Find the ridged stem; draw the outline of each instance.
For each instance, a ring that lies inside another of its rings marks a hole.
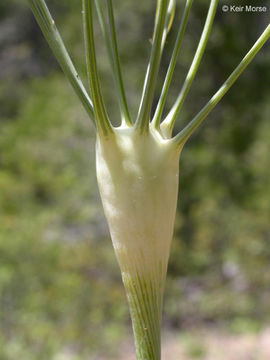
[[[123,273],[123,280],[127,296],[132,322],[135,342],[136,356],[137,360],[161,360],[161,320],[162,306],[163,288],[164,284],[155,280],[151,274],[141,274],[141,269],[138,270],[136,275],[131,275],[127,273]]]

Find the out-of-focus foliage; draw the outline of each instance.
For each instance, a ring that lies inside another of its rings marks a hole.
[[[58,359],[57,354],[76,354],[81,360],[94,352],[111,350],[124,337],[127,327],[131,333],[126,303],[117,265],[110,242],[97,190],[94,167],[94,131],[84,111],[61,73],[24,1],[2,0],[0,4],[0,358],[5,360],[22,359]],[[165,325],[178,327],[197,326],[204,323],[225,324],[233,331],[254,330],[269,320],[270,278],[270,96],[269,44],[263,50],[203,126],[199,129],[186,146],[181,157],[180,191],[175,236],[173,242],[165,302]],[[243,14],[221,13],[221,1],[211,37],[200,70],[178,121],[179,128],[204,104],[229,74],[261,32],[267,20],[264,14]],[[116,0],[115,8],[120,51],[129,101],[134,116],[137,108],[150,46],[154,16],[154,2],[149,0],[138,3],[132,0]],[[47,1],[83,78],[85,74],[81,28],[80,1]],[[194,4],[168,104],[172,104],[186,72],[196,46],[207,9],[206,1],[200,0]],[[100,72],[109,112],[116,121],[119,117],[112,89],[112,82],[99,28],[96,27]],[[162,83],[177,28],[174,27],[169,36],[160,74],[159,89]],[[175,25],[180,17],[184,2],[179,0]],[[254,5],[262,5],[254,0]]]

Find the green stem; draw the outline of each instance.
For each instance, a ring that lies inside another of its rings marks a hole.
[[[176,4],[176,0],[170,0],[168,6],[165,22],[163,34],[162,45],[161,43],[162,50],[163,52],[163,48],[164,48],[167,36],[170,30],[174,19],[175,13]]]
[[[182,147],[187,140],[195,130],[213,109],[226,93],[234,83],[249,64],[262,47],[270,37],[270,24],[267,27],[253,46],[240,63],[219,89],[204,107],[177,136],[174,137],[173,140],[178,147]]]
[[[162,42],[165,22],[167,13],[168,3],[169,0],[160,0],[157,4],[157,19],[155,27],[154,34],[153,43],[149,62],[145,79],[141,102],[136,123],[136,127],[140,128],[142,132],[148,131],[149,127],[149,123],[151,110],[156,82],[162,53]]]
[[[109,21],[109,25],[111,37],[112,49],[112,56],[114,65],[114,69],[113,74],[114,72],[115,81],[118,93],[118,97],[120,108],[122,120],[122,124],[125,125],[131,126],[132,124],[130,117],[124,88],[122,76],[119,56],[118,51],[116,34],[113,9],[112,0],[107,0],[108,13]]]
[[[166,76],[164,84],[162,89],[160,98],[153,118],[153,124],[154,128],[158,130],[160,123],[165,104],[172,78],[176,64],[178,55],[180,50],[183,37],[188,19],[189,14],[190,10],[193,0],[186,0],[186,3],[183,15],[181,21],[179,29],[174,48],[173,52],[169,66]]]
[[[52,50],[62,69],[65,74],[90,117],[94,122],[94,114],[92,102],[79,77],[66,48],[48,8],[44,0],[27,0],[32,11],[42,31],[44,36]]]
[[[127,273],[122,274],[127,296],[132,322],[135,341],[136,355],[136,360],[160,360],[161,356],[161,318],[163,290],[163,284],[155,284],[154,280],[141,274],[141,271],[137,271],[137,275],[132,276]]]
[[[167,133],[171,134],[175,121],[181,109],[196,74],[204,52],[210,33],[218,4],[218,0],[211,0],[206,20],[202,34],[196,51],[191,65],[182,88],[178,97],[176,101],[171,110],[162,124],[162,128],[164,128]]]
[[[86,53],[86,57],[88,77],[91,92],[93,103],[96,121],[98,129],[105,135],[113,132],[112,127],[105,109],[105,107],[101,92],[97,70],[93,29],[92,18],[92,0],[82,0],[83,4],[83,14],[84,32]]]
[[[100,25],[102,30],[105,42],[107,52],[117,92],[117,99],[119,103],[121,118],[122,125],[128,126],[132,125],[128,108],[123,82],[120,63],[117,46],[117,41],[116,37],[114,20],[113,9],[112,4],[107,1],[107,5],[109,14],[110,33],[109,33],[103,11],[99,0],[95,0],[95,3]]]

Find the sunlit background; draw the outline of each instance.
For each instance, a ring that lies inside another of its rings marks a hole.
[[[25,1],[1,0],[0,5],[0,360],[73,360],[134,359],[131,326],[124,292],[103,213],[96,183],[94,151],[95,141],[94,128],[56,63]],[[269,43],[187,144],[182,154],[180,164],[180,194],[165,297],[163,327],[165,360],[207,359],[212,360],[265,360],[270,358],[270,68]],[[258,37],[269,21],[270,2],[253,0],[238,3],[269,6],[267,13],[223,13],[221,6],[233,1],[220,1],[212,33],[198,74],[177,123],[178,130],[203,106],[231,72]],[[129,105],[135,119],[150,49],[155,7],[155,0],[114,0],[119,47]],[[83,44],[80,0],[48,0],[48,4],[83,80],[86,74]],[[180,88],[197,45],[207,11],[208,1],[196,0],[193,7],[167,105],[172,105]],[[120,118],[101,32],[96,23],[98,63],[108,111],[116,125]],[[166,44],[155,100],[156,104],[165,75],[182,11],[184,0],[178,0],[175,22]]]

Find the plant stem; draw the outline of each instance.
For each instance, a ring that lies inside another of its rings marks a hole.
[[[136,360],[160,360],[161,356],[161,318],[162,306],[163,290],[164,284],[155,284],[154,279],[141,275],[141,268],[134,277],[129,276],[131,275],[123,272],[123,280],[127,295],[132,322],[135,341],[136,355]]]
[[[164,28],[167,12],[168,4],[169,0],[161,0],[157,2],[157,20],[155,25],[153,43],[149,62],[145,79],[143,91],[139,110],[138,115],[136,122],[136,127],[140,128],[141,132],[148,131],[149,127],[149,123],[151,110],[156,82],[162,53],[162,43]]]
[[[190,122],[179,134],[172,139],[177,145],[177,146],[182,147],[187,140],[195,130],[213,109],[226,93],[234,83],[249,64],[262,47],[270,37],[270,24],[267,27],[253,46],[236,68],[223,84],[220,88],[209,101],[202,109]]]
[[[52,50],[62,69],[64,73],[67,77],[72,86],[83,105],[90,117],[93,122],[94,120],[94,114],[92,102],[80,79],[78,74],[66,49],[66,48],[48,8],[44,0],[27,0],[32,11],[42,31],[44,36]]]
[[[86,57],[88,77],[94,108],[96,122],[98,130],[102,131],[103,134],[106,135],[113,132],[112,130],[112,126],[107,115],[100,88],[99,80],[97,70],[95,48],[92,19],[92,0],[83,0],[83,14],[84,32],[86,53]]]
[[[115,29],[113,9],[111,1],[107,0],[107,5],[109,16],[110,33],[109,33],[103,11],[99,0],[95,0],[95,3],[100,25],[102,30],[105,42],[107,52],[117,92],[117,98],[119,105],[122,125],[127,126],[131,126],[132,124],[127,103],[123,82],[121,70],[120,61],[118,53],[117,42]]]
[[[158,130],[160,123],[168,92],[171,81],[176,64],[178,55],[180,50],[183,37],[188,19],[189,14],[190,10],[193,0],[186,0],[186,3],[183,15],[181,21],[179,29],[174,48],[173,52],[169,66],[166,76],[164,84],[162,89],[160,98],[152,121],[154,128]]]
[[[128,108],[123,82],[122,76],[119,56],[118,51],[116,34],[113,9],[112,0],[107,0],[108,13],[109,21],[109,25],[111,37],[112,49],[112,55],[114,66],[114,71],[113,71],[115,79],[117,89],[122,121],[122,124],[130,126],[132,125]]]
[[[164,128],[166,133],[171,134],[176,118],[178,115],[184,102],[196,74],[204,52],[210,33],[217,8],[218,0],[211,0],[206,20],[202,34],[196,51],[191,65],[182,88],[178,97],[175,103],[166,118],[162,124],[162,128]]]
[[[163,50],[166,40],[168,34],[170,30],[174,19],[175,13],[176,4],[176,0],[170,0],[168,6],[165,22],[163,34],[162,45],[161,43],[162,50]]]

